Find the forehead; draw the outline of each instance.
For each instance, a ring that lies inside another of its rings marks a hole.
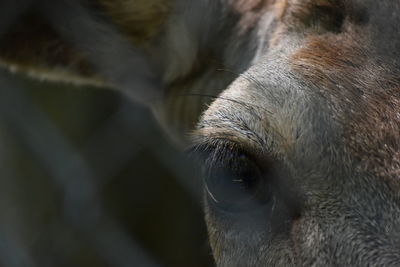
[[[354,13],[361,12],[368,18],[362,23],[347,22],[341,32],[297,35],[290,32],[278,33],[287,37],[285,45],[270,52],[222,94],[222,98],[216,101],[206,113],[202,123],[202,130],[206,129],[208,135],[220,132],[229,132],[229,136],[240,137],[244,142],[261,143],[266,146],[273,146],[282,153],[287,155],[291,153],[298,160],[306,152],[308,161],[310,155],[319,156],[327,151],[337,152],[355,161],[362,162],[360,169],[378,176],[383,177],[397,172],[400,130],[399,81],[398,77],[400,35],[396,29],[400,15],[398,1],[377,1],[345,0],[345,12]],[[289,4],[297,4],[303,1],[289,1]]]

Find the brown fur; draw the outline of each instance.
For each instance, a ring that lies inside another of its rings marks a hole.
[[[322,36],[312,36],[306,39],[305,46],[291,56],[291,63],[293,66],[294,70],[306,76],[309,81],[326,86],[328,82],[327,78],[329,78],[333,75],[342,79],[349,75],[353,71],[359,71],[359,67],[366,59],[355,40],[350,37],[337,37],[333,35],[327,34]]]
[[[400,118],[397,113],[400,108],[399,80],[391,73],[369,58],[368,53],[358,44],[362,42],[360,37],[354,37],[355,34],[339,37],[333,36],[312,37],[307,40],[304,48],[294,54],[291,59],[291,63],[294,70],[302,75],[308,82],[321,89],[318,93],[331,100],[332,105],[331,109],[336,113],[335,118],[344,127],[342,139],[349,153],[358,159],[361,164],[359,171],[372,174],[385,180],[399,190],[400,186],[399,176],[400,158]],[[338,83],[342,87],[337,87]]]
[[[361,163],[360,170],[369,173],[373,173],[376,177],[384,180],[390,184],[393,191],[398,192],[400,189],[400,182],[398,178],[400,174],[400,119],[399,115],[400,105],[400,94],[399,87],[395,87],[385,90],[377,90],[366,95],[360,99],[357,104],[362,108],[352,112],[350,110],[346,117],[348,126],[344,135],[344,140],[352,154],[359,159]]]
[[[400,4],[394,1],[354,0],[189,0],[180,2],[160,0],[102,0],[92,7],[103,22],[112,24],[130,42],[128,53],[119,55],[117,63],[105,66],[112,74],[115,67],[121,67],[114,74],[129,89],[133,79],[153,77],[148,72],[138,75],[124,64],[124,56],[138,46],[146,48],[139,53],[150,54],[162,66],[167,82],[156,88],[164,94],[155,112],[164,126],[184,131],[194,126],[207,101],[214,99],[198,122],[192,150],[203,160],[206,186],[205,209],[211,245],[218,266],[399,266],[400,197],[400,92],[400,38],[396,27],[400,22]],[[14,25],[1,42],[0,56],[19,65],[48,68],[63,65],[74,72],[89,76],[94,73],[79,53],[65,43],[52,28],[34,17],[34,12]],[[97,54],[93,53],[91,62],[95,64]],[[113,50],[106,61],[112,61]],[[27,46],[27,38],[35,40]],[[222,194],[214,197],[211,191]],[[173,14],[172,9],[183,13]],[[221,66],[225,72],[219,72]]]
[[[174,0],[106,0],[99,0],[101,1],[96,1],[100,7],[105,13],[116,25],[120,30],[134,42],[139,43],[143,43],[150,40],[156,36],[161,30],[171,12],[174,4]]]

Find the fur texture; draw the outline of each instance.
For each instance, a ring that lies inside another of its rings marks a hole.
[[[181,143],[187,142],[187,132],[193,130],[191,151],[203,160],[207,181],[218,180],[205,185],[205,213],[213,253],[218,266],[400,266],[400,201],[399,197],[400,143],[399,133],[400,127],[399,104],[400,38],[397,27],[400,22],[400,2],[385,0],[178,0],[116,1],[102,0],[89,2],[60,0],[66,15],[63,19],[53,15],[59,7],[49,0],[33,1],[23,12],[14,12],[16,20],[0,38],[0,57],[8,67],[40,72],[55,79],[80,80],[114,87],[149,105],[165,128]],[[248,210],[238,212],[224,209],[218,200],[229,195],[233,205],[245,195]],[[265,202],[257,202],[260,192],[270,194]],[[85,18],[78,23],[71,20],[75,13]],[[221,168],[220,175],[211,175],[213,168]],[[211,186],[225,185],[215,191]],[[232,173],[240,177],[229,177],[225,173]]]

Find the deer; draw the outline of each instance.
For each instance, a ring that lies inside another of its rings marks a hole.
[[[23,0],[18,2],[3,0],[1,4],[0,57],[3,68],[28,74],[37,78],[111,88],[150,108],[173,142],[180,147],[187,147],[188,155],[200,164],[204,182],[204,213],[213,255],[217,266],[396,266],[400,265],[400,48],[400,1],[386,0],[88,0]]]

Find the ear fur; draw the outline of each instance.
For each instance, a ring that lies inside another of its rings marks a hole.
[[[161,95],[161,88],[160,75],[154,65],[146,54],[143,49],[136,45],[120,34],[120,31],[103,17],[94,15],[93,11],[77,0],[61,0],[55,1],[44,0],[33,3],[25,12],[17,12],[9,26],[0,37],[0,57],[3,64],[14,69],[26,71],[42,78],[48,78],[52,80],[69,81],[116,88],[125,92],[137,101],[147,104]],[[19,5],[13,4],[14,9],[22,10]],[[149,33],[141,33],[147,37],[155,31],[153,30]]]

